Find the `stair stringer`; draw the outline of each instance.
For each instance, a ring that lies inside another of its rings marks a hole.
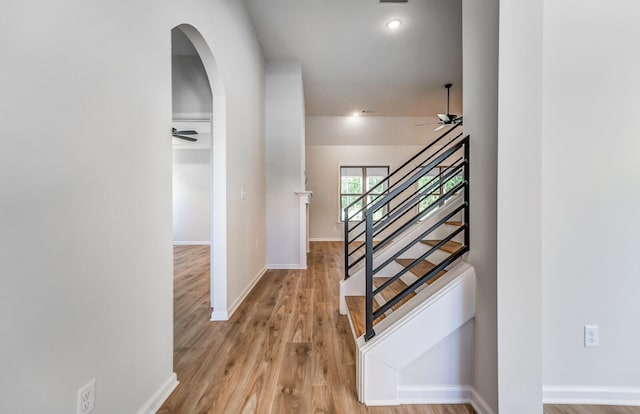
[[[448,214],[457,208],[464,199],[459,193],[453,197],[426,218],[415,225],[396,240],[391,243],[375,256],[374,261],[374,268],[381,264],[400,250],[410,242],[416,238]],[[347,308],[345,300],[345,296],[361,296],[365,295],[365,270],[363,265],[357,270],[348,279],[340,281],[340,314],[347,315]],[[403,268],[397,264],[392,262],[388,266],[381,270],[377,277],[389,277],[394,275]],[[402,256],[402,258],[420,251],[420,254],[425,251],[425,247],[419,242]],[[431,238],[436,238],[440,236],[437,228],[434,234],[427,237]]]
[[[405,305],[375,326],[376,336],[367,342],[360,336],[356,341],[356,381],[359,401],[366,405],[400,405],[398,394],[399,372],[474,317],[475,311],[476,278],[474,268],[466,263],[460,263],[455,268],[420,292]]]

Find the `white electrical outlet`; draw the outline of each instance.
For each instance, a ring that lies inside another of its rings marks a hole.
[[[595,325],[584,325],[584,347],[599,347],[599,327]]]
[[[78,403],[77,414],[87,414],[91,413],[94,409],[95,405],[95,384],[96,380],[94,378],[92,381],[83,387],[78,391]]]

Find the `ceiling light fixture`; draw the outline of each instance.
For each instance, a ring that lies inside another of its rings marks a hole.
[[[389,20],[386,24],[387,29],[391,30],[395,30],[399,28],[401,25],[401,21],[398,19],[391,19],[393,20]]]
[[[359,112],[355,112],[351,115],[354,117],[359,117],[360,115],[360,113]]]

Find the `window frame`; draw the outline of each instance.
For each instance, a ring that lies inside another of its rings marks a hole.
[[[391,165],[355,165],[347,164],[347,165],[338,165],[338,196],[339,218],[339,223],[344,223],[344,207],[342,201],[343,197],[360,197],[367,192],[367,169],[379,168],[386,169],[387,173],[385,177],[389,176],[391,169]],[[362,169],[362,193],[342,193],[342,170],[347,168]],[[384,206],[384,215],[378,220],[373,220],[377,222],[384,220],[387,216],[388,208]],[[360,220],[352,219],[348,222],[359,223],[364,221],[364,214],[360,213],[362,217]],[[387,182],[386,188],[383,192],[375,194],[378,194],[384,195],[389,193],[389,186]]]

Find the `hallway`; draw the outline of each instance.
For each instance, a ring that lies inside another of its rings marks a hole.
[[[174,369],[181,383],[157,413],[161,414],[242,413],[276,414],[285,413],[321,413],[470,414],[475,412],[471,407],[462,405],[432,406],[366,407],[358,403],[355,388],[355,351],[348,321],[338,313],[338,283],[342,276],[342,242],[316,242],[311,244],[308,270],[269,270],[228,322],[209,322],[209,246],[177,246],[174,250]]]

